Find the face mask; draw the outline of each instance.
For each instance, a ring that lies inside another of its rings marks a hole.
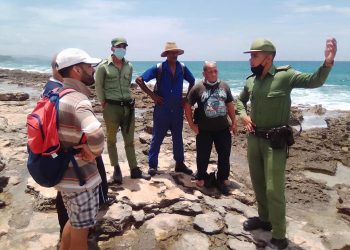
[[[208,81],[207,79],[206,81],[204,82],[210,86],[215,86],[213,85],[217,84],[218,81],[213,82],[213,83]]]
[[[252,73],[258,77],[260,77],[262,75],[264,68],[265,67],[261,64],[255,67],[251,67],[251,69]]]
[[[123,59],[126,53],[126,49],[122,48],[116,48],[115,47],[114,54],[119,60]]]

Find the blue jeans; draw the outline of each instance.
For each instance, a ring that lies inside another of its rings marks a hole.
[[[177,162],[184,162],[184,152],[182,135],[183,123],[183,109],[178,109],[173,111],[173,112],[165,110],[164,108],[157,105],[154,109],[153,118],[153,124],[152,139],[148,156],[149,162],[149,167],[157,169],[158,165],[158,157],[161,145],[169,129],[171,132],[173,143],[173,150],[174,160]]]

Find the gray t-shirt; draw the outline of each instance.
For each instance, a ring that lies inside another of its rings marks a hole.
[[[217,131],[222,130],[229,127],[229,122],[227,116],[227,112],[226,103],[234,101],[234,99],[231,93],[229,86],[224,82],[220,80],[216,85],[212,86],[202,81],[198,81],[191,90],[188,96],[188,101],[192,107],[197,102],[198,107],[195,113],[195,121],[198,125],[200,130],[211,131]]]

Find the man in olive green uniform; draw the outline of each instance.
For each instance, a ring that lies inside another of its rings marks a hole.
[[[244,229],[249,231],[260,228],[266,230],[272,230],[272,235],[271,244],[279,249],[285,249],[288,245],[288,241],[286,237],[285,200],[285,169],[287,153],[286,145],[283,145],[282,149],[273,149],[267,135],[271,129],[287,125],[289,118],[291,103],[290,95],[293,88],[315,88],[323,85],[333,65],[336,52],[336,39],[330,38],[326,41],[325,60],[315,73],[311,74],[303,73],[297,71],[288,66],[276,67],[272,64],[276,53],[275,46],[269,41],[265,39],[258,39],[253,42],[249,51],[243,53],[250,53],[250,64],[253,74],[247,78],[245,86],[237,101],[237,110],[244,123],[245,129],[249,132],[248,139],[248,160],[251,178],[258,205],[258,211],[259,217],[253,217],[244,222]],[[251,112],[248,116],[245,108],[248,101],[251,101]]]
[[[149,180],[151,177],[148,175],[143,173],[137,165],[134,143],[135,115],[134,112],[134,101],[131,96],[130,87],[133,69],[131,63],[127,61],[124,57],[126,53],[127,41],[123,38],[116,38],[111,41],[112,48],[111,46],[112,55],[100,64],[96,71],[96,94],[103,108],[103,116],[105,121],[107,132],[107,144],[110,161],[112,166],[114,166],[113,180],[120,185],[122,182],[122,175],[118,161],[118,156],[116,144],[116,138],[117,132],[120,126],[124,142],[126,155],[131,173],[131,178],[141,178]]]

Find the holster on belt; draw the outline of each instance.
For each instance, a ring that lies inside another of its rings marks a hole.
[[[255,130],[252,134],[259,137],[270,140],[271,146],[274,149],[281,149],[285,147],[285,145],[290,146],[294,144],[293,130],[290,126],[286,125],[287,126],[275,127],[277,128],[272,128],[268,130],[255,129]]]
[[[134,114],[135,108],[135,99],[132,99],[129,104],[130,110],[129,115],[127,120],[127,124],[126,131],[128,133],[130,129],[132,118]]]

